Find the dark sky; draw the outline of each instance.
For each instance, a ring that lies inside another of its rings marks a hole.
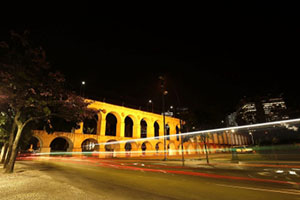
[[[168,105],[188,107],[214,120],[219,120],[229,113],[234,111],[239,100],[244,96],[252,96],[283,93],[292,106],[298,103],[299,97],[299,37],[300,29],[298,20],[299,16],[289,10],[293,5],[282,7],[278,5],[273,6],[256,4],[254,10],[250,9],[246,12],[232,5],[214,5],[208,8],[204,6],[195,7],[191,4],[183,8],[179,5],[175,8],[167,7],[160,8],[143,6],[138,9],[108,10],[104,6],[100,8],[92,5],[58,6],[42,6],[37,9],[18,9],[5,18],[1,27],[1,38],[7,37],[9,30],[13,29],[17,31],[30,30],[34,42],[45,49],[49,60],[53,68],[61,71],[65,74],[70,85],[73,89],[79,92],[81,80],[86,81],[85,94],[88,97],[113,103],[146,107],[147,101],[152,98],[156,110],[161,110],[161,97],[158,76],[163,75],[166,80],[166,88],[169,92],[166,100]]]

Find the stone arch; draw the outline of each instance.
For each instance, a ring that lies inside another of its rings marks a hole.
[[[186,150],[188,155],[194,154],[194,148],[192,143],[190,143],[187,145],[187,149]]]
[[[105,120],[106,120],[105,133],[106,136],[120,136],[120,125],[121,120],[120,116],[116,113],[115,112],[111,112],[107,114]]]
[[[146,141],[142,143],[140,147],[142,152],[142,155],[147,155],[145,154],[149,151],[152,151],[152,146],[150,142],[148,141]]]
[[[124,122],[125,127],[124,132],[125,130],[124,136],[127,137],[133,137],[134,134],[133,133],[134,122],[131,117],[132,116],[126,116]]]
[[[85,119],[83,122],[83,133],[86,134],[97,134],[98,127],[98,123],[99,119],[98,120],[98,116],[97,113],[94,117],[93,115],[93,118],[89,119]]]
[[[105,143],[105,147],[106,157],[115,157],[117,156],[117,152],[120,151],[120,144],[116,142],[118,141],[116,140],[109,140]],[[111,143],[113,144],[110,144]]]
[[[196,152],[195,153],[199,154],[203,154],[203,150],[200,144],[196,144]]]
[[[155,146],[156,153],[162,153],[162,152],[164,149],[163,143],[161,142],[157,142]]]
[[[33,135],[30,139],[28,144],[25,148],[25,150],[26,150],[30,152],[40,152],[40,151],[43,146],[42,140],[40,139],[41,138],[35,135]]]
[[[158,121],[155,121],[154,124],[154,138],[155,136],[158,140],[160,129],[160,127]]]
[[[169,143],[167,147],[168,151],[168,155],[176,155],[176,148],[174,143],[172,142],[173,143]]]
[[[124,148],[126,153],[126,157],[129,157],[136,154],[137,152],[136,153],[137,149],[138,151],[137,144],[136,142],[132,142],[128,141],[127,143],[126,141]]]
[[[105,111],[102,110],[98,112],[97,115],[98,119],[97,123],[97,127],[96,134],[99,135],[100,135],[102,127],[103,126],[104,126],[106,125],[101,122],[105,122],[105,119],[103,119],[104,114],[105,116]]]
[[[184,150],[183,151],[182,148],[181,144],[180,143],[177,147],[178,154],[181,155],[182,155],[182,151],[184,153]],[[184,146],[183,148],[184,149]]]
[[[51,116],[47,121],[47,126],[46,124],[45,128],[48,133],[61,132],[75,132],[73,131],[77,128],[76,127],[74,123],[63,118],[58,116]]]
[[[170,140],[170,125],[168,123],[165,125],[165,129],[166,139],[169,140]]]
[[[179,137],[180,131],[180,129],[177,124],[175,128],[176,130],[176,140],[179,141],[180,141],[180,135]]]
[[[148,133],[147,128],[148,130],[148,124],[145,118],[143,118],[142,120],[141,118],[140,125],[140,137],[143,138],[147,138],[147,133],[148,135],[147,131]]]
[[[82,152],[88,152],[99,151],[99,147],[98,142],[96,139],[92,138],[87,138],[89,139],[85,139],[82,143],[81,146]]]
[[[53,139],[50,144],[50,151],[53,152],[71,152],[73,148],[73,144],[71,140],[69,138],[65,137],[57,137]]]

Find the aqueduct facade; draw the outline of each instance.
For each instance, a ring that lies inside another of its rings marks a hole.
[[[35,149],[38,149],[40,153],[65,152],[70,152],[70,154],[77,154],[81,152],[96,152],[99,157],[103,157],[148,156],[160,156],[164,154],[164,138],[159,136],[164,136],[163,125],[163,116],[158,114],[153,113],[97,101],[93,101],[88,107],[100,110],[94,121],[85,121],[80,124],[80,128],[70,132],[55,132],[49,135],[46,131],[36,130],[33,136],[37,142]],[[179,137],[180,127],[180,119],[166,116],[165,118],[166,130],[166,149],[169,156],[181,155],[181,137]],[[224,133],[222,134],[214,134],[206,140],[211,152],[218,149],[226,149],[233,145],[241,145],[249,143],[249,138],[245,135]],[[184,152],[187,154],[203,153],[204,146],[200,139],[194,138],[194,139],[184,143]]]

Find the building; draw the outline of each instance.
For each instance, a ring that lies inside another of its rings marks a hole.
[[[268,122],[274,121],[283,120],[289,119],[289,116],[287,114],[287,108],[285,103],[282,97],[278,97],[280,98],[271,98],[262,100],[262,104],[265,115],[265,121]]]
[[[246,98],[242,99],[239,105],[235,116],[229,116],[226,118],[230,118],[232,124],[236,123],[239,125],[251,124],[267,122],[290,119],[289,118],[287,114],[287,108],[285,102],[281,96],[279,97],[273,97],[251,98]]]
[[[150,156],[163,156],[166,148],[167,156],[176,156],[182,154],[181,145],[181,137],[179,137],[180,127],[180,119],[167,116],[165,117],[166,131],[166,143],[164,143],[163,116],[158,114],[143,111],[125,107],[97,101],[93,101],[89,106],[93,109],[100,110],[94,121],[86,121],[81,123],[79,128],[70,132],[61,132],[57,131],[49,134],[44,130],[35,130],[30,149],[46,155],[58,152],[64,152],[71,155],[94,154],[100,157],[127,157]],[[244,135],[225,133],[220,134],[214,134],[207,143],[212,152],[216,152],[216,149],[228,149],[233,145],[241,145],[249,143],[249,138]],[[187,155],[204,153],[204,144],[200,141],[196,141],[190,140],[184,143],[184,151]]]
[[[225,122],[226,120],[226,126],[229,127],[238,126],[237,122],[236,121],[237,112],[234,112],[230,114],[226,117]]]

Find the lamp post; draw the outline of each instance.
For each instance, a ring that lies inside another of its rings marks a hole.
[[[252,132],[249,132],[250,137],[251,135],[252,145],[254,145],[254,140]]]
[[[86,83],[84,82],[86,81],[82,81],[81,83],[80,90],[80,96],[84,97],[84,88]]]
[[[151,99],[147,102],[150,104],[151,104],[151,111],[153,112],[154,111],[153,106],[153,101]],[[149,110],[150,110],[150,109],[149,108]]]
[[[163,125],[164,141],[164,159],[162,160],[166,161],[167,160],[166,147],[166,132],[165,117],[165,97],[163,96],[167,95],[168,92],[165,89],[165,80],[163,76],[160,76],[159,79],[161,80],[161,84],[162,98],[162,107],[163,121]]]

